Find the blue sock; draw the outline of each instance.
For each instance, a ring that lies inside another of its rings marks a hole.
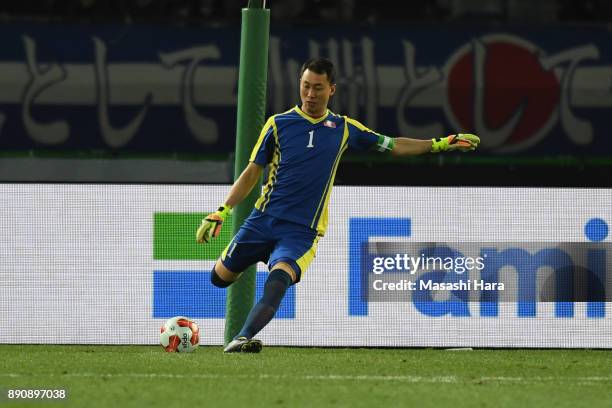
[[[264,286],[264,294],[258,303],[252,308],[242,329],[237,337],[245,337],[250,339],[254,336],[268,324],[274,316],[285,294],[287,288],[291,285],[292,281],[290,275],[286,272],[279,269],[274,269],[269,275]]]

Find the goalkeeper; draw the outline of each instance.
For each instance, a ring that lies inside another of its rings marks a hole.
[[[224,352],[260,352],[262,342],[253,338],[274,316],[288,287],[300,281],[315,255],[319,239],[324,235],[328,221],[328,205],[336,171],[342,155],[349,148],[363,151],[367,150],[399,156],[406,156],[457,150],[462,151],[474,150],[480,141],[477,136],[470,134],[456,134],[437,139],[421,140],[401,137],[393,138],[374,132],[355,120],[329,111],[327,105],[336,90],[334,65],[326,58],[315,58],[307,61],[301,68],[300,89],[301,104],[283,113],[274,115],[267,120],[253,149],[249,164],[236,181],[219,209],[205,218],[196,233],[197,243],[205,243],[218,236],[224,221],[234,207],[240,203],[256,185],[265,167],[268,167],[267,180],[252,212],[225,249],[213,268],[211,277],[212,285],[224,288],[236,281],[243,270],[259,261],[267,262],[270,273],[265,284],[262,298],[251,310],[241,331],[225,348]]]

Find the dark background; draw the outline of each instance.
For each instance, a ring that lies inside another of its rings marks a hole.
[[[520,24],[565,23],[604,23],[612,21],[612,4],[605,0],[422,0],[399,2],[392,0],[270,0],[265,4],[271,11],[271,16],[274,23],[321,25],[340,22],[369,25],[409,22],[461,23]],[[5,1],[0,4],[0,14],[5,21],[26,20],[52,21],[115,22],[131,23],[146,22],[158,22],[172,24],[240,24],[240,8],[247,6],[247,0],[24,0],[20,1]]]

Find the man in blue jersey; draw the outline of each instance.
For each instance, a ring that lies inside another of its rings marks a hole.
[[[421,140],[401,137],[393,138],[374,132],[353,119],[332,113],[327,107],[330,98],[336,91],[334,65],[326,58],[312,58],[304,64],[301,71],[300,86],[301,105],[269,118],[263,128],[251,155],[249,164],[233,185],[222,206],[203,220],[196,233],[197,243],[205,243],[218,236],[223,222],[233,208],[243,200],[255,186],[267,165],[268,169],[267,180],[252,212],[225,249],[213,268],[211,282],[218,287],[227,287],[239,278],[241,272],[258,261],[267,262],[270,272],[264,287],[263,296],[250,312],[242,329],[233,341],[225,348],[224,352],[260,352],[262,342],[253,338],[274,316],[288,287],[298,282],[314,257],[320,237],[324,235],[328,221],[328,204],[337,168],[342,155],[347,149],[368,150],[400,156],[416,155],[454,150],[467,151],[476,149],[480,141],[476,135],[458,134],[437,139]]]

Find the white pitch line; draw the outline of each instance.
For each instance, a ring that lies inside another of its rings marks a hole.
[[[512,377],[499,376],[466,378],[461,378],[454,376],[431,376],[391,375],[301,375],[286,375],[258,374],[254,375],[244,374],[231,375],[227,374],[193,374],[151,373],[96,373],[38,374],[34,375],[11,373],[0,373],[0,377],[20,378],[25,377],[50,377],[73,378],[150,378],[187,379],[252,379],[256,380],[273,379],[281,380],[288,379],[319,381],[335,380],[340,381],[383,381],[417,383],[449,383],[453,384],[460,383],[488,382],[507,383],[567,382],[576,384],[601,383],[612,382],[612,377],[595,376],[585,377]]]
[[[399,381],[416,383],[420,382],[441,383],[455,383],[460,380],[453,376],[441,377],[405,376],[389,375],[391,376],[377,375],[315,375],[295,376],[283,375],[261,374],[252,375],[242,374],[231,375],[227,374],[201,374],[195,373],[190,375],[166,373],[96,373],[38,374],[30,375],[26,374],[4,373],[0,373],[0,377],[9,377],[13,378],[28,377],[53,377],[90,378],[94,377],[117,378],[157,378],[180,379],[187,379],[191,378],[198,379],[253,379],[257,380],[274,379],[323,380],[329,380],[370,381]]]

